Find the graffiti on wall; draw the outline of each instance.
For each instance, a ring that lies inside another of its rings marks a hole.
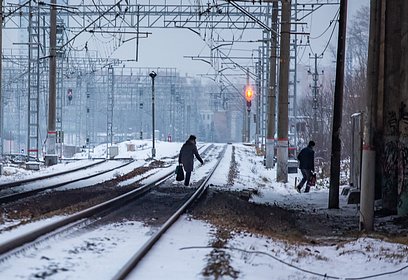
[[[399,214],[406,215],[408,214],[408,116],[407,105],[402,101],[400,105],[399,116],[399,137],[398,141],[399,149],[398,147],[399,152],[398,154],[399,158],[398,163],[398,201],[397,206]]]
[[[399,128],[400,140],[401,138],[402,137],[408,137],[408,113],[406,104],[403,102],[401,102],[400,109]]]
[[[389,136],[384,139],[385,145],[382,160],[383,174],[382,187],[383,207],[387,209],[392,211],[396,211],[397,205],[397,197],[398,175],[398,142],[396,136],[391,137]]]
[[[401,194],[408,191],[408,111],[405,103],[401,102],[398,110],[394,111],[388,111],[386,114],[384,137],[384,151],[382,155],[382,159],[383,177],[382,186],[383,206],[391,211],[403,207],[403,197]]]
[[[397,115],[395,111],[392,111],[387,113],[387,120],[386,122],[388,125],[385,130],[387,131],[386,135],[395,135],[395,137],[398,133],[398,129],[397,131],[398,126],[398,122]]]
[[[406,208],[403,212],[408,213],[408,201],[404,201],[404,196],[406,200],[406,195],[408,192],[408,145],[407,141],[408,139],[406,139],[403,144],[400,140],[399,144],[400,146],[399,150],[398,173],[398,207],[399,209],[404,208]],[[405,207],[404,207],[404,203],[405,203]]]

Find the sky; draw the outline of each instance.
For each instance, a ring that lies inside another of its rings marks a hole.
[[[337,279],[349,279],[355,277],[364,277],[400,270],[401,271],[383,276],[373,277],[369,279],[404,280],[408,278],[408,246],[390,243],[384,240],[373,237],[361,237],[330,246],[293,244],[259,235],[236,232],[228,242],[226,251],[231,257],[231,265],[241,273],[239,279],[325,279],[320,274],[326,274]],[[152,235],[150,228],[136,221],[122,221],[98,227],[78,237],[75,233],[51,238],[48,242],[27,248],[16,256],[11,256],[5,259],[0,256],[0,279],[38,279],[42,277],[49,279],[111,279],[115,270],[132,255],[134,250]],[[184,214],[162,237],[159,242],[139,265],[137,271],[129,275],[128,279],[164,279],[168,280],[191,279],[207,279],[200,274],[205,266],[208,255],[213,249],[209,246],[216,230],[215,226]],[[311,189],[310,193],[297,193],[294,188],[295,178],[299,178],[300,174],[289,174],[288,183],[277,183],[275,170],[266,170],[262,163],[263,157],[256,155],[253,147],[240,144],[227,145],[226,153],[216,172],[209,182],[211,188],[225,190],[232,152],[234,146],[239,172],[233,186],[227,187],[232,191],[245,189],[249,186],[263,186],[258,188],[258,194],[251,198],[252,203],[285,205],[290,208],[327,213],[328,189],[318,181],[316,187]],[[89,163],[88,153],[75,155],[83,160],[40,169],[40,171],[29,171],[9,166],[3,168],[5,175],[0,177],[0,183],[37,176],[44,173],[53,173]],[[147,140],[132,140],[118,144],[120,157],[131,157],[136,160],[128,169],[143,165],[151,155],[151,143]],[[0,226],[0,244],[8,241],[41,225],[64,217],[54,217],[46,220],[19,225],[20,221],[10,220]],[[144,180],[146,184],[162,173],[172,171],[177,163],[170,157],[178,154],[182,143],[156,142],[157,158],[171,164],[167,169],[159,171],[151,171],[152,176]],[[212,169],[213,163],[207,155],[204,166],[196,163],[192,176],[193,184]],[[335,215],[350,214],[359,215],[355,205],[348,205],[345,196],[340,196],[340,208],[329,213]],[[62,189],[84,187],[110,179],[116,171],[82,182],[66,186]],[[106,144],[95,148],[91,156],[97,158],[106,157]],[[126,144],[134,144],[138,148],[133,152],[127,152]],[[121,187],[140,179],[136,177],[121,183]],[[197,146],[205,148],[210,144],[199,142]],[[6,226],[16,225],[13,230],[5,231]],[[175,181],[175,175],[172,179],[174,185],[181,184]],[[217,148],[222,148],[222,144],[215,144]]]
[[[208,55],[209,49],[200,37],[188,30],[170,29],[154,29],[149,37],[140,41],[140,61],[136,64],[145,66],[154,65],[165,65],[171,67],[175,67],[183,73],[189,73],[190,75],[203,74],[211,72],[211,67],[206,63],[188,58],[189,56]],[[330,39],[329,45],[336,48],[337,42],[338,29],[336,28],[333,36],[330,40],[331,27],[325,32],[328,27],[330,22],[335,16],[338,9],[337,5],[333,6],[324,6],[304,19],[305,27],[305,32],[310,32],[310,47],[299,48],[299,62],[308,65],[314,63],[309,59],[309,53],[313,53],[322,54]],[[348,24],[356,12],[362,5],[369,6],[369,0],[348,0]],[[331,65],[333,60],[330,53],[326,52],[323,60],[318,64],[323,65]],[[252,49],[257,46],[249,43],[242,48]],[[315,1],[297,0],[301,3],[317,2]],[[117,53],[123,54],[122,51]],[[305,42],[305,37],[302,41]]]
[[[182,74],[194,75],[212,73],[213,69],[209,64],[199,60],[192,60],[190,56],[208,56],[210,53],[210,47],[195,33],[187,29],[171,28],[161,29],[157,29],[143,30],[143,32],[151,32],[147,38],[140,39],[139,44],[139,53],[137,62],[124,62],[125,66],[142,67],[176,67]],[[300,32],[310,32],[310,47],[299,47],[299,62],[307,65],[310,63],[309,54],[315,52],[319,54],[323,53],[330,38],[332,28],[328,28],[330,21],[334,19],[338,9],[337,5],[329,5],[321,8],[303,19]],[[111,40],[104,35],[99,40],[85,32],[87,35],[80,35],[74,42],[74,47],[78,49],[83,49],[86,40],[90,49],[100,48],[100,56],[104,57],[109,56],[123,60],[136,60],[136,44],[135,40],[130,40],[123,44],[117,49],[117,43],[107,44],[103,43]],[[13,45],[18,39],[16,31],[5,29],[3,33],[3,46],[7,48],[25,47]],[[348,0],[348,18],[349,22],[356,10],[363,5],[369,5],[369,0]],[[237,44],[233,47],[240,50],[245,49],[245,53],[239,52],[232,52],[231,55],[235,54],[250,56],[254,54],[253,50],[258,48],[258,44],[248,43],[246,44]],[[325,58],[321,63],[328,64],[333,63],[330,54],[324,54]],[[337,43],[337,28],[329,44],[335,46]],[[251,30],[242,33],[244,39],[252,39]],[[236,38],[241,35],[241,31],[230,30]],[[240,62],[245,67],[253,65],[255,62]],[[317,1],[303,0],[298,0],[299,3],[313,3]],[[197,1],[190,0],[182,1],[183,4],[196,3]],[[221,49],[227,53],[232,48],[226,47]],[[80,0],[72,0],[68,3],[78,3]],[[92,3],[92,0],[85,0],[85,3]],[[154,3],[162,3],[165,1],[154,1]],[[167,1],[174,3],[179,3],[181,1]],[[112,3],[112,1],[101,1],[107,3]],[[218,3],[225,3],[225,1],[218,1]],[[18,22],[17,18],[13,18],[14,21]],[[6,20],[7,26],[11,23]],[[207,1],[199,1],[203,4]],[[303,37],[303,43],[307,39]],[[12,0],[11,3],[18,1]],[[100,2],[95,0],[96,3]]]

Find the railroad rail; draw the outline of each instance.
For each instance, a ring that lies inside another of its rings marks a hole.
[[[149,251],[157,242],[160,238],[178,219],[192,203],[196,200],[207,190],[208,186],[208,182],[213,174],[217,168],[224,155],[226,149],[226,145],[222,151],[221,155],[213,168],[197,189],[185,203],[177,210],[145,244],[139,249],[118,273],[114,276],[113,280],[119,280],[124,279],[134,270],[137,265]]]
[[[88,219],[96,215],[103,215],[100,213],[108,213],[113,209],[117,209],[123,206],[137,198],[141,197],[144,194],[162,183],[168,179],[174,176],[174,169],[175,165],[166,168],[166,171],[151,183],[143,185],[140,187],[117,197],[104,202],[57,221],[36,229],[30,232],[26,233],[0,244],[0,262],[5,259],[25,249],[26,246],[30,246],[34,243],[38,242],[42,242],[52,236],[81,225],[89,222]],[[206,149],[209,150],[211,146]]]
[[[42,176],[34,177],[26,179],[0,184],[0,190],[1,190],[18,186],[25,184],[50,178],[75,172],[88,168],[90,168],[103,163],[106,162],[106,159],[102,159],[104,160],[97,161],[85,166],[83,166],[72,169],[65,170],[60,172],[47,174]]]
[[[54,189],[76,182],[89,179],[95,177],[100,176],[108,172],[122,168],[134,162],[133,159],[113,168],[108,168],[101,170],[96,171],[94,174],[88,175],[73,179],[69,178],[66,182],[53,183],[49,185],[43,187],[35,188],[27,190],[15,190],[15,193],[0,195],[0,203],[7,203],[15,201],[19,199],[23,198],[37,194],[46,190]],[[79,171],[87,169],[94,166],[98,164],[105,163],[105,161],[93,164],[89,166],[78,168],[72,171],[62,172],[35,178],[32,180],[24,180],[24,184],[27,184],[58,176],[69,174],[74,174]],[[7,188],[7,191],[12,191],[14,186]],[[21,181],[17,186],[21,186],[22,185]]]

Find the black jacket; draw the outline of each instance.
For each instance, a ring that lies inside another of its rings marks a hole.
[[[299,162],[299,169],[306,169],[314,171],[314,155],[315,153],[313,149],[309,146],[303,148],[298,155],[297,158]]]
[[[180,151],[178,161],[183,164],[183,167],[186,172],[190,172],[193,171],[194,167],[194,155],[203,165],[203,161],[201,157],[198,152],[196,145],[193,141],[192,141],[187,140],[183,145]]]

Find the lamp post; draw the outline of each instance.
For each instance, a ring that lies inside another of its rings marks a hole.
[[[154,158],[156,153],[155,146],[155,118],[154,101],[154,80],[157,75],[154,71],[151,71],[149,75],[152,79],[152,158]]]

